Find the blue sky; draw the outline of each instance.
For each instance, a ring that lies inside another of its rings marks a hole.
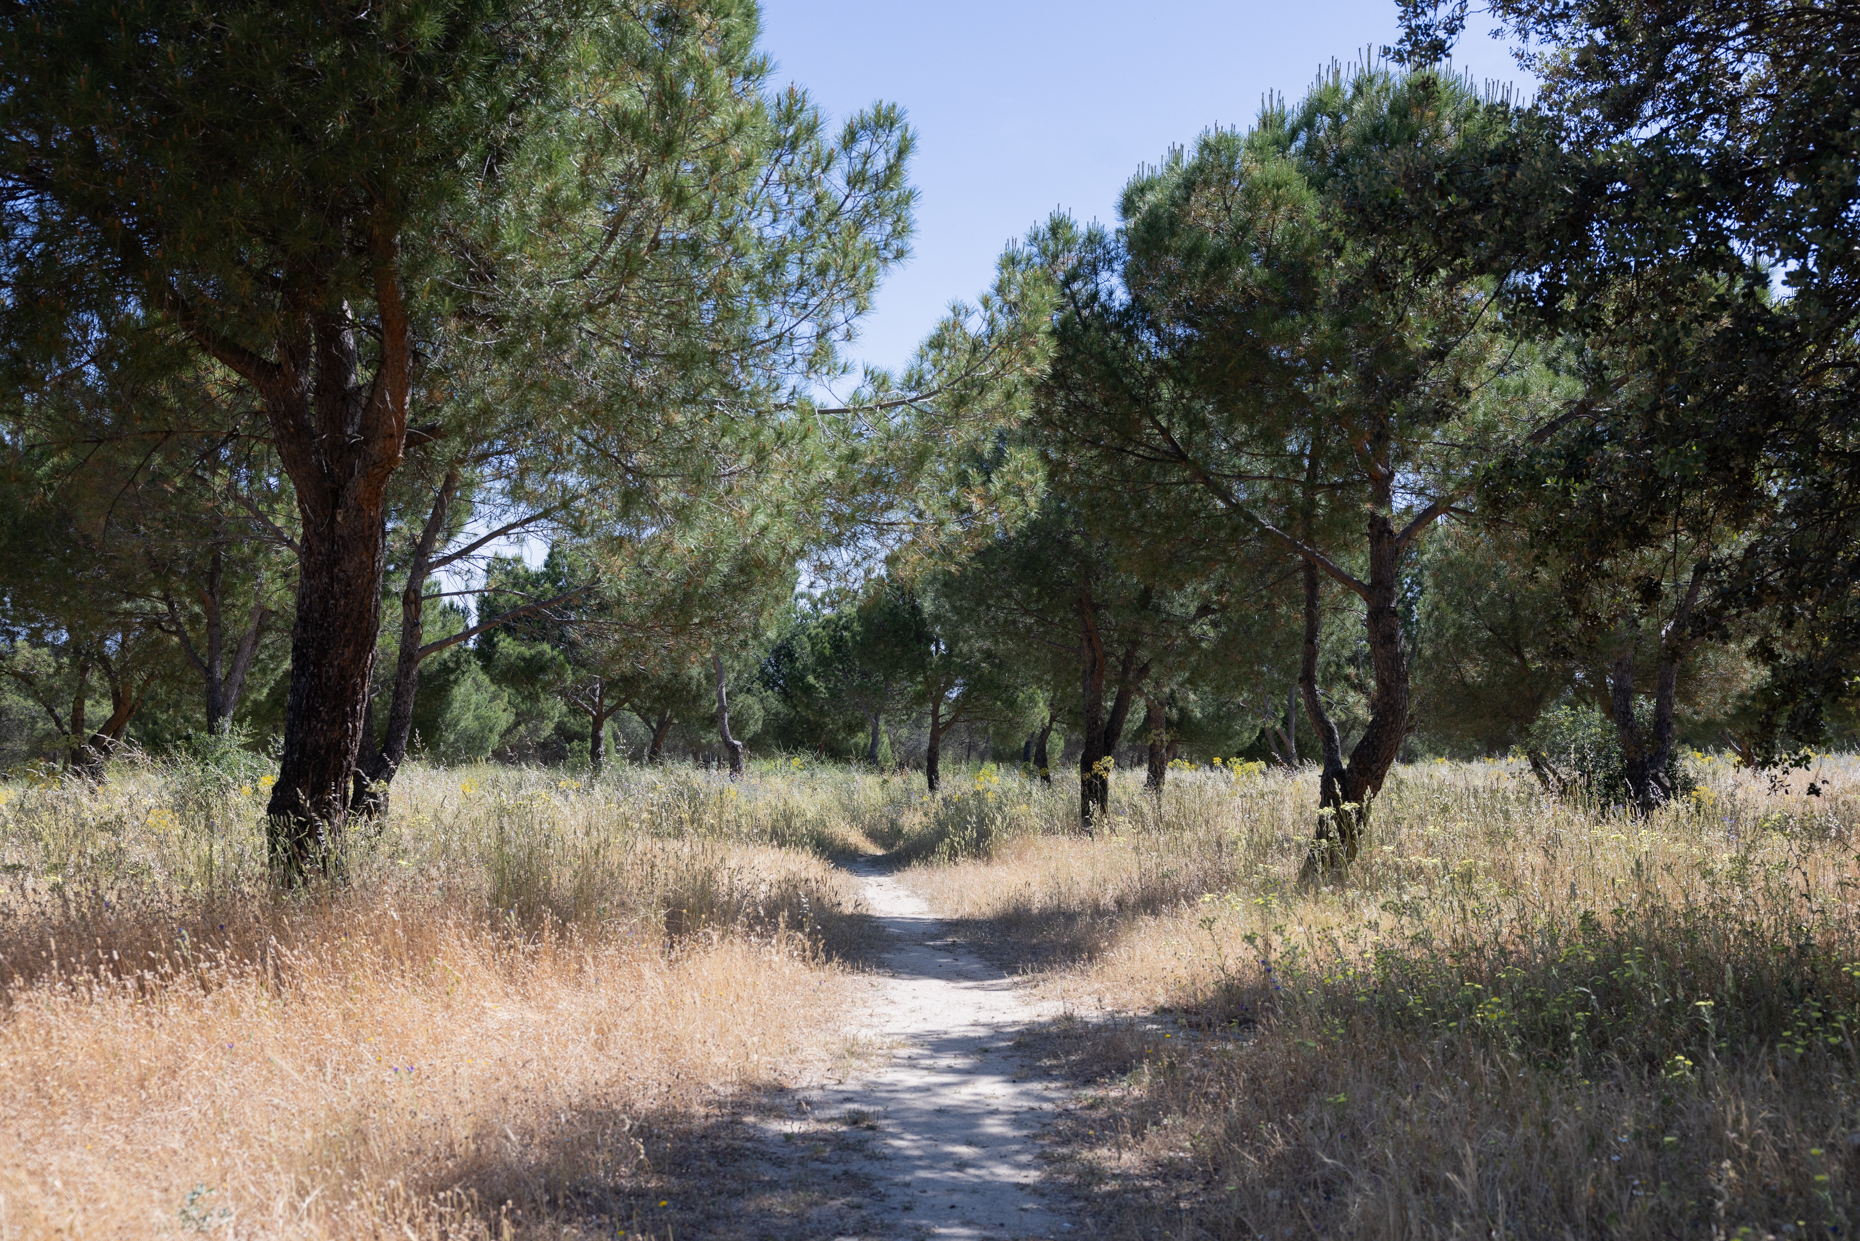
[[[1330,59],[1349,60],[1396,40],[1394,0],[1293,0],[1287,3],[1164,0],[1122,5],[1093,0],[946,0],[938,4],[852,3],[847,0],[764,0],[764,50],[777,61],[776,84],[799,83],[836,120],[880,99],[902,104],[919,139],[911,177],[921,194],[912,258],[889,277],[851,352],[855,359],[886,367],[899,367],[953,299],[972,299],[989,283],[999,251],[1056,208],[1110,223],[1118,191],[1133,172],[1213,124],[1249,124],[1268,90],[1297,98]],[[1526,76],[1476,17],[1456,56],[1475,79],[1527,83]]]

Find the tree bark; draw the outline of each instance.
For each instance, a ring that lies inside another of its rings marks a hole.
[[[424,588],[429,577],[432,558],[447,523],[450,506],[460,478],[455,467],[445,473],[409,562],[407,580],[401,593],[401,627],[385,730],[377,746],[371,728],[366,731],[351,800],[351,810],[373,816],[387,812],[389,787],[405,757],[410,740],[423,642]]]
[[[206,624],[204,652],[195,645],[172,594],[163,594],[172,630],[189,662],[201,676],[205,687],[205,711],[207,732],[211,735],[225,735],[243,692],[245,680],[271,614],[256,597],[250,622],[235,643],[230,666],[226,662],[223,585],[223,549],[217,540],[210,555],[207,585],[198,594]]]
[[[1296,736],[1297,710],[1300,693],[1297,680],[1295,679],[1288,691],[1284,728],[1281,734],[1283,742],[1282,760],[1287,769],[1295,771],[1299,765]]]
[[[1369,576],[1360,593],[1365,603],[1365,630],[1374,674],[1369,721],[1344,765],[1336,729],[1322,706],[1316,681],[1319,627],[1317,566],[1305,561],[1306,631],[1300,678],[1307,711],[1323,752],[1319,822],[1313,848],[1302,871],[1307,881],[1322,871],[1334,872],[1357,857],[1369,803],[1380,790],[1407,731],[1409,696],[1407,659],[1397,611],[1401,542],[1388,515],[1388,483],[1380,481],[1367,521]]]
[[[1321,584],[1316,567],[1307,562],[1302,567],[1304,602],[1304,630],[1298,686],[1309,721],[1318,740],[1320,751],[1320,809],[1333,809],[1339,802],[1344,773],[1340,736],[1322,701],[1317,675],[1321,637]]]
[[[1680,665],[1691,644],[1687,631],[1703,582],[1708,562],[1698,561],[1672,618],[1662,627],[1655,678],[1654,709],[1650,735],[1643,734],[1634,707],[1636,669],[1634,628],[1626,629],[1609,675],[1608,714],[1615,727],[1624,762],[1624,777],[1637,812],[1644,815],[1670,800],[1676,792],[1670,771],[1676,728],[1676,690]]]
[[[660,713],[656,720],[651,726],[651,738],[647,756],[647,763],[655,765],[660,764],[663,759],[663,747],[670,728],[674,722],[672,711],[666,707]]]
[[[1040,779],[1050,787],[1052,781],[1052,775],[1049,762],[1048,745],[1057,720],[1057,714],[1049,711],[1049,717],[1038,733],[1033,752],[1033,762]]]
[[[926,747],[925,769],[928,792],[934,793],[940,790],[940,756],[942,739],[965,717],[970,701],[966,693],[958,696],[953,705],[950,696],[951,685],[927,680],[924,688],[931,710]]]
[[[363,738],[369,684],[375,660],[380,589],[385,563],[385,504],[331,504],[321,513],[306,511],[300,538],[301,582],[292,642],[292,667],[280,774],[269,805],[271,864],[286,884],[299,884],[311,873],[332,871]]]
[[[1133,642],[1127,646],[1120,662],[1118,686],[1105,727],[1105,747],[1107,753],[1113,753],[1121,741],[1131,708],[1140,693],[1150,665],[1137,666],[1138,646]]]
[[[942,734],[942,713],[943,703],[940,694],[931,698],[930,718],[925,757],[925,778],[928,792],[934,794],[940,791],[940,754]]]
[[[262,400],[279,457],[293,484],[301,521],[299,583],[280,770],[267,807],[269,859],[277,879],[294,887],[314,872],[334,871],[364,735],[364,723],[375,659],[386,548],[387,486],[403,459],[414,357],[412,328],[398,279],[399,243],[385,220],[370,221],[369,249],[376,318],[374,375],[364,381],[359,324],[347,303],[332,304],[310,271],[285,272],[276,360],[261,358],[209,333],[201,337],[208,351],[252,383]]]
[[[84,752],[85,738],[87,697],[90,662],[86,659],[80,659],[75,670],[76,685],[68,718],[69,726],[66,736],[66,754],[65,763],[67,770],[83,771],[86,756]]]
[[[1161,694],[1145,694],[1146,718],[1147,762],[1146,789],[1160,795],[1163,791],[1167,775],[1170,748],[1168,738],[1166,704]]]
[[[153,682],[153,674],[144,676],[139,686],[132,689],[127,676],[114,662],[100,652],[96,658],[97,665],[103,669],[110,692],[112,710],[110,716],[77,747],[77,769],[93,780],[101,780],[108,760],[121,745],[128,726],[143,704],[148,686]],[[83,737],[82,713],[79,709],[73,735]]]
[[[1103,696],[1109,669],[1108,655],[1098,621],[1095,601],[1088,591],[1082,593],[1076,608],[1081,624],[1083,733],[1080,760],[1081,800],[1080,805],[1081,827],[1089,831],[1095,818],[1108,811],[1108,797],[1115,750],[1123,731],[1132,701],[1148,667],[1138,670],[1135,665],[1138,652],[1135,642],[1127,644],[1120,662],[1117,688],[1110,711],[1106,714]]]
[[[731,779],[740,779],[744,773],[744,745],[732,736],[729,721],[725,671],[720,654],[713,653],[713,663],[716,677],[717,723],[720,737],[728,756]]]
[[[1107,674],[1107,657],[1102,634],[1099,629],[1095,602],[1089,591],[1084,591],[1075,605],[1081,632],[1081,672],[1082,746],[1079,760],[1080,782],[1080,823],[1083,830],[1090,832],[1095,816],[1108,809],[1109,764],[1103,696]]]

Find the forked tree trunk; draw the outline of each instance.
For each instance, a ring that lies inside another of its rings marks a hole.
[[[1117,688],[1110,710],[1106,711],[1103,697],[1109,670],[1108,656],[1098,624],[1095,603],[1088,592],[1083,594],[1076,609],[1081,621],[1081,677],[1083,725],[1080,761],[1080,826],[1088,832],[1097,817],[1108,811],[1108,799],[1115,749],[1120,740],[1136,690],[1147,673],[1147,665],[1138,670],[1136,663],[1138,652],[1135,642],[1126,645],[1119,667]]]
[[[433,554],[445,526],[459,479],[456,468],[445,474],[414,547],[400,601],[401,627],[385,728],[378,746],[374,742],[372,726],[366,731],[351,801],[352,811],[378,816],[387,810],[389,785],[405,759],[410,740],[423,643],[424,593]]]
[[[651,726],[651,737],[647,757],[647,763],[657,765],[663,761],[663,751],[665,740],[674,721],[672,711],[665,707]]]
[[[926,695],[931,705],[925,759],[925,773],[928,792],[934,793],[940,790],[940,759],[942,740],[966,716],[968,699],[966,693],[958,696],[953,707],[949,697],[950,686],[932,682],[925,685]]]
[[[401,594],[401,626],[386,726],[377,746],[372,721],[372,702],[351,800],[351,813],[378,816],[387,812],[391,782],[405,760],[409,746],[421,664],[432,656],[522,617],[561,604],[587,591],[586,586],[572,588],[546,600],[533,600],[432,642],[424,641],[425,588],[433,573],[471,555],[492,542],[523,528],[527,521],[511,522],[441,556],[435,557],[459,483],[459,471],[455,466],[445,473],[409,562],[408,575]]]
[[[716,678],[717,724],[721,741],[728,756],[731,779],[740,779],[744,773],[744,745],[731,735],[728,710],[725,669],[719,654],[713,653],[713,662]]]
[[[198,592],[206,626],[204,651],[195,645],[172,594],[163,595],[172,629],[187,659],[204,680],[207,733],[211,735],[225,735],[242,696],[245,681],[272,613],[255,597],[250,622],[236,640],[229,665],[226,656],[222,546],[216,541],[210,557],[207,585]]]
[[[1673,616],[1662,628],[1656,671],[1653,718],[1650,732],[1641,729],[1634,707],[1636,669],[1634,629],[1626,630],[1608,678],[1608,693],[1604,703],[1617,734],[1624,761],[1624,777],[1637,813],[1648,814],[1675,795],[1671,766],[1676,730],[1676,690],[1680,665],[1692,642],[1687,632],[1708,564],[1702,559],[1697,563]]]
[[[372,377],[363,373],[360,323],[348,304],[331,298],[311,267],[285,271],[274,357],[263,357],[192,319],[184,304],[175,305],[183,325],[211,355],[250,382],[262,400],[274,444],[294,490],[300,515],[298,607],[292,633],[291,670],[278,778],[268,803],[268,849],[274,875],[288,886],[333,868],[360,755],[379,626],[379,608],[386,557],[387,487],[404,456],[413,360],[413,332],[398,279],[399,243],[386,216],[367,222],[374,305]]]
[[[1296,732],[1298,707],[1300,694],[1299,682],[1295,679],[1288,691],[1284,726],[1280,733],[1282,744],[1280,752],[1281,761],[1288,770],[1296,771],[1299,766]]]

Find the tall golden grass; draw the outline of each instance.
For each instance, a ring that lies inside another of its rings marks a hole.
[[[926,798],[912,779],[767,763],[738,785],[697,772],[623,770],[593,784],[522,769],[408,770],[386,820],[350,841],[341,884],[290,896],[266,886],[258,817],[265,789],[195,769],[123,766],[106,785],[11,782],[0,809],[0,1236],[144,1236],[224,1229],[242,1237],[694,1234],[680,1194],[736,1203],[752,1191],[696,1133],[837,1051],[848,959],[867,946],[853,886],[828,857],[890,850],[952,924],[1065,996],[1076,1018],[1030,1040],[1093,1083],[1053,1132],[1060,1165],[1093,1200],[1086,1217],[1108,1236],[1637,1237],[1845,1235],[1860,1215],[1860,927],[1855,912],[1860,771],[1832,759],[1785,791],[1698,755],[1699,789],[1648,819],[1546,796],[1510,764],[1399,767],[1373,809],[1365,857],[1334,887],[1296,887],[1313,819],[1315,781],[1236,766],[1173,773],[1160,799],[1119,774],[1112,815],[1089,837],[1075,830],[1076,785],[1047,786],[989,767],[947,774],[945,795]]]
[[[683,1129],[832,1053],[844,977],[831,960],[859,949],[855,888],[822,855],[867,849],[857,826],[889,789],[875,781],[788,771],[736,786],[698,773],[629,772],[590,786],[532,770],[409,771],[396,781],[392,814],[351,841],[341,885],[282,896],[264,882],[260,787],[198,771],[122,767],[103,788],[52,780],[6,785],[0,827],[0,1237],[134,1237],[225,1228],[238,1237],[608,1235],[656,1212],[668,1153]]]
[[[942,834],[974,856],[913,872],[939,909],[1016,952],[1082,1013],[1169,1014],[1173,1019],[1075,1028],[1063,1054],[1093,1065],[1101,1088],[1062,1130],[1082,1185],[1101,1191],[1114,1236],[1159,1236],[1156,1206],[1167,1206],[1170,1236],[1631,1237],[1846,1235],[1860,1214],[1860,921],[1855,915],[1860,785],[1852,762],[1829,759],[1786,791],[1698,755],[1699,788],[1651,818],[1544,796],[1523,772],[1502,763],[1400,767],[1374,807],[1366,856],[1339,886],[1301,892],[1293,883],[1313,825],[1314,781],[1226,768],[1174,775],[1162,799],[1120,788],[1122,813],[1091,839],[1073,832],[1065,798],[977,787],[941,810]],[[927,818],[915,828],[919,856],[960,854]]]

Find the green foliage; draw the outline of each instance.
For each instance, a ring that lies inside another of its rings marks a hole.
[[[1618,729],[1592,704],[1568,701],[1541,714],[1531,726],[1521,749],[1545,789],[1563,796],[1580,795],[1602,806],[1624,805],[1632,799]],[[1668,755],[1666,774],[1674,793],[1683,797],[1694,785],[1676,751]],[[1652,704],[1641,704],[1638,708],[1643,729],[1652,727]]]
[[[420,691],[416,699],[413,730],[428,754],[446,764],[466,764],[486,759],[518,718],[503,688],[495,682],[472,652],[461,644],[436,654],[422,665]]]

